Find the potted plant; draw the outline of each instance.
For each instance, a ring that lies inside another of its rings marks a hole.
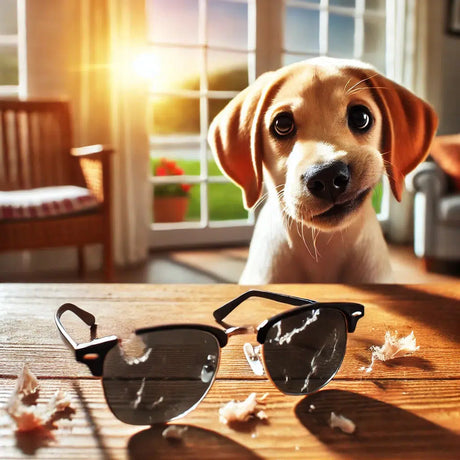
[[[160,184],[154,186],[153,207],[153,216],[154,222],[178,222],[183,221],[186,215],[188,207],[190,190],[193,185],[182,183],[174,183],[172,184]],[[184,170],[177,165],[174,161],[162,158],[154,168],[154,176],[177,176],[184,175]]]

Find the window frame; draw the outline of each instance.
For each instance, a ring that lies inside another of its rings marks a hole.
[[[328,22],[329,12],[355,17],[354,47],[353,58],[360,59],[363,54],[364,20],[368,18],[385,18],[386,50],[385,54],[386,76],[410,88],[415,84],[414,31],[415,14],[414,0],[386,0],[384,12],[365,10],[365,0],[356,0],[355,8],[330,5],[328,0],[321,0],[317,3],[300,0],[247,0],[248,10],[248,50],[241,50],[248,53],[249,84],[262,73],[279,68],[283,65],[285,54],[297,54],[305,58],[326,55],[328,51]],[[205,209],[201,206],[201,221],[152,225],[150,247],[167,247],[245,243],[251,239],[255,218],[254,212],[250,210],[247,222],[239,221],[228,221],[210,222]],[[207,161],[203,162],[202,157],[208,153],[207,139],[208,111],[206,100],[209,96],[226,98],[237,95],[239,91],[229,92],[210,92],[202,81],[207,82],[206,55],[208,49],[205,24],[206,16],[201,14],[200,35],[199,46],[202,50],[201,86],[199,91],[187,91],[182,94],[200,98],[200,119],[201,133],[197,136],[203,169],[200,176],[180,176],[180,182],[201,184],[201,203],[208,203],[207,183],[228,182],[225,177],[208,179]],[[285,7],[292,6],[318,10],[320,14],[320,28],[319,53],[293,53],[284,47]],[[387,178],[383,176],[381,207],[378,217],[384,232],[390,227],[392,203],[390,186]],[[151,178],[150,183],[177,183],[177,176]],[[208,0],[199,0],[200,8],[206,9]],[[246,0],[225,0],[231,2],[246,3]],[[406,50],[397,44],[407,43]],[[407,62],[408,54],[413,60]]]
[[[26,47],[26,41],[25,0],[17,0],[17,34],[10,34],[0,35],[0,46],[5,46],[13,48],[16,48],[18,60],[18,85],[0,85],[0,97],[16,97],[25,98],[27,95],[27,70]]]
[[[228,244],[247,243],[252,235],[255,220],[253,211],[248,211],[248,219],[236,220],[211,221],[209,216],[208,199],[208,184],[218,184],[231,183],[229,179],[224,176],[210,176],[208,171],[209,149],[207,141],[209,118],[208,100],[213,99],[230,99],[238,95],[240,91],[226,91],[208,90],[208,51],[221,51],[246,53],[248,62],[248,81],[250,85],[256,79],[256,44],[255,29],[256,0],[224,0],[228,3],[239,3],[247,5],[248,11],[248,42],[246,48],[229,47],[209,45],[207,33],[208,0],[199,0],[199,35],[197,44],[171,43],[152,42],[148,44],[157,47],[179,47],[185,49],[196,49],[201,53],[200,68],[200,90],[167,90],[149,91],[149,97],[162,96],[171,96],[188,97],[199,100],[200,112],[200,133],[196,135],[179,136],[176,141],[171,137],[165,136],[162,142],[174,145],[182,145],[187,141],[195,144],[199,153],[200,169],[200,175],[164,176],[160,177],[150,174],[150,182],[151,186],[163,184],[180,183],[200,185],[200,220],[196,222],[156,223],[151,223],[150,242],[151,248],[221,244]],[[155,142],[155,138],[161,142],[161,136],[151,136],[151,145]]]

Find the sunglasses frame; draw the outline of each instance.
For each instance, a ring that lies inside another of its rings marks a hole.
[[[136,335],[160,331],[179,329],[190,329],[208,332],[215,337],[219,345],[219,355],[218,364],[220,364],[220,349],[227,345],[229,336],[240,334],[256,333],[258,342],[263,346],[268,332],[273,325],[281,320],[305,311],[309,311],[321,308],[327,308],[338,310],[343,314],[348,333],[354,332],[358,320],[364,316],[364,308],[362,304],[345,302],[327,302],[323,303],[303,298],[258,290],[249,290],[215,310],[213,314],[215,319],[224,329],[208,325],[191,323],[181,323],[141,328],[134,331]],[[117,336],[113,335],[100,338],[96,338],[97,325],[95,316],[70,302],[60,306],[55,314],[55,323],[64,342],[75,354],[76,361],[86,364],[94,377],[103,377],[103,364],[107,353],[122,341]],[[275,315],[256,326],[232,326],[223,321],[239,305],[250,297],[259,297],[298,307]],[[72,339],[61,322],[61,315],[70,310],[90,327],[91,341],[79,344]],[[217,368],[213,380],[203,397],[207,394],[215,380],[217,373]],[[338,369],[323,386],[331,380],[340,367]],[[196,403],[192,408],[179,416],[184,415],[196,406]],[[275,384],[267,371],[268,378]]]
[[[77,344],[70,336],[65,329],[60,319],[63,313],[67,311],[71,311],[88,325],[90,326],[92,337],[97,327],[95,316],[75,305],[70,303],[67,303],[60,306],[55,315],[55,322],[62,337],[67,346],[75,352],[75,357],[76,361],[86,364],[89,368],[93,376],[99,377],[103,377],[103,363],[106,356],[109,351],[118,344],[121,343],[121,339],[114,335],[101,338],[94,338],[89,342]],[[184,324],[177,323],[137,329],[133,333],[137,335],[151,332],[178,329],[189,329],[205,331],[213,335],[218,342],[221,349],[228,343],[228,336],[225,330],[212,326],[202,324],[186,323]]]

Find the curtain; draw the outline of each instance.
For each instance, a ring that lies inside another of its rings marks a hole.
[[[113,181],[114,254],[117,265],[132,264],[145,258],[148,250],[149,224],[149,149],[146,114],[147,96],[147,82],[133,71],[133,60],[146,46],[146,32],[145,0],[82,0],[80,4],[80,61],[77,105],[75,111],[77,123],[76,138],[78,144],[106,143],[114,146],[113,165],[114,174]]]
[[[145,0],[24,0],[26,16],[27,98],[65,98],[70,100],[73,113],[74,145],[109,144],[114,148],[113,163],[113,203],[114,255],[117,266],[139,262],[147,256],[150,218],[149,151],[146,114],[147,92],[147,82],[133,71],[133,62],[138,54],[144,49],[147,41],[146,28]],[[98,264],[99,254],[96,249],[89,252],[88,265],[93,268]],[[77,258],[70,257],[53,257],[54,268],[65,260],[66,266]],[[43,256],[37,254],[37,263],[32,265],[40,266],[44,264]]]

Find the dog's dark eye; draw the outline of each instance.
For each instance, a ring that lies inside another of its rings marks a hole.
[[[373,118],[371,112],[366,106],[362,105],[356,105],[348,108],[348,125],[351,130],[358,133],[364,133],[368,131],[372,126],[373,122]]]
[[[273,134],[277,137],[285,137],[290,135],[295,132],[295,125],[293,117],[291,113],[287,112],[284,112],[277,114],[271,126]]]

